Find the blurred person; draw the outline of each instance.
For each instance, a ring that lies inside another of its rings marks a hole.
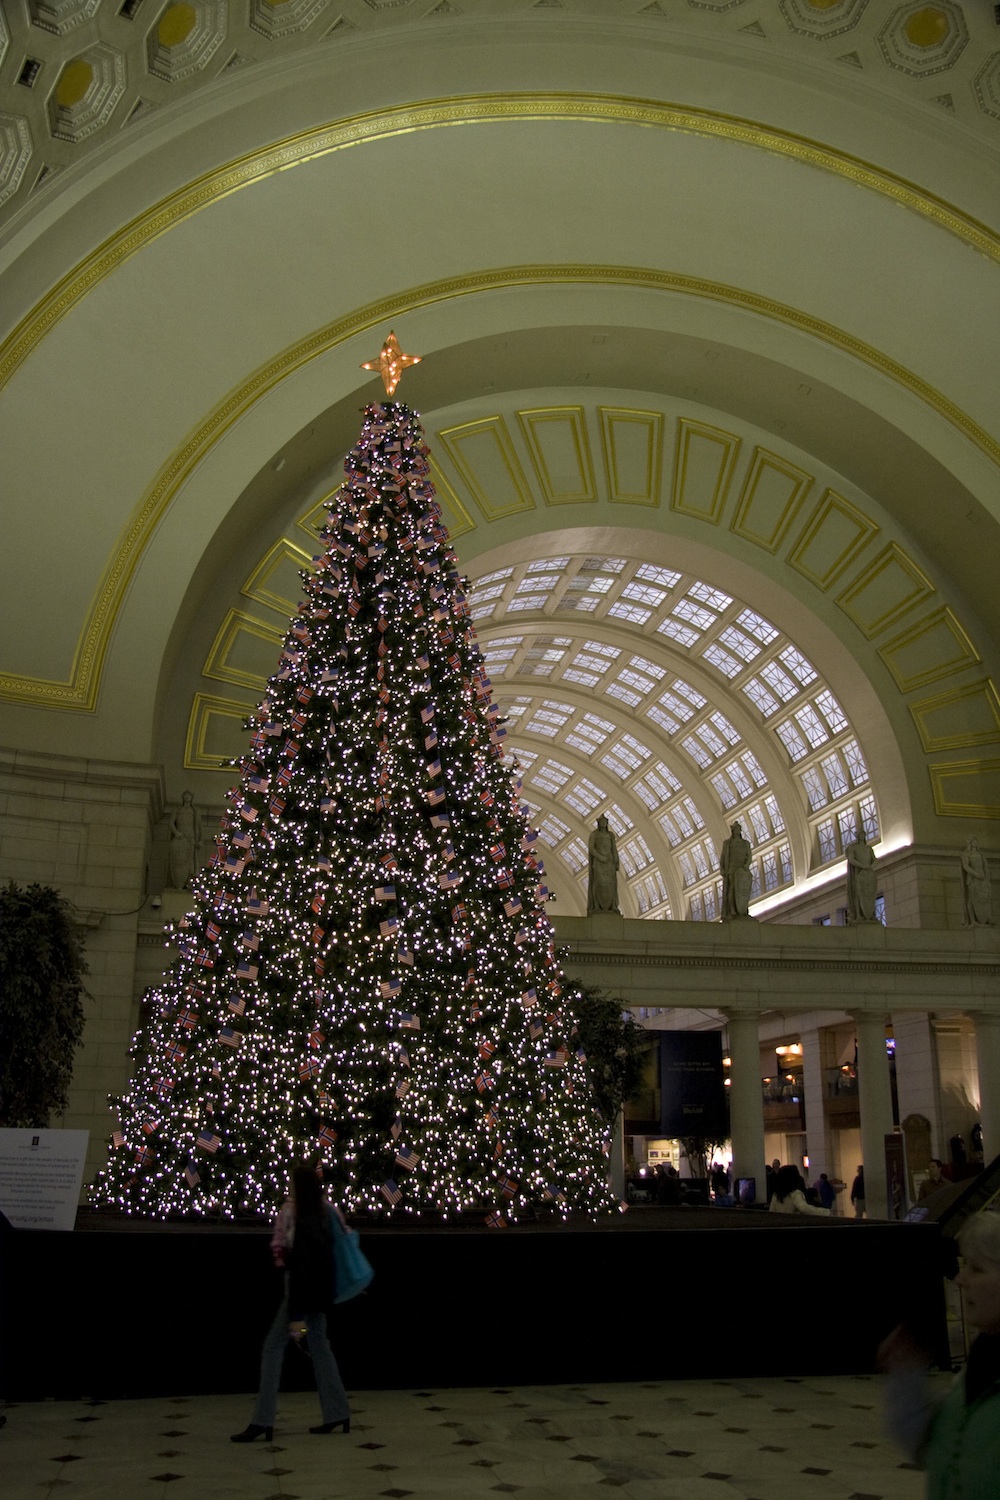
[[[879,1367],[889,1375],[886,1388],[886,1418],[891,1435],[910,1460],[926,1470],[926,1500],[996,1500],[1000,1492],[1000,1212],[988,1211],[976,1215],[962,1231],[958,1241],[963,1263],[954,1281],[962,1290],[967,1318],[978,1333],[969,1351],[966,1367],[943,1397],[936,1396],[927,1377],[931,1357],[904,1325],[896,1328],[879,1348]]]

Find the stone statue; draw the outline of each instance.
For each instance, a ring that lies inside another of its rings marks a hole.
[[[588,898],[587,914],[604,913],[619,913],[617,882],[619,861],[616,838],[608,823],[607,817],[602,813],[597,820],[595,828],[588,841],[589,867]]]
[[[971,926],[995,926],[992,903],[991,880],[988,864],[978,845],[977,838],[969,838],[961,856],[964,915],[965,924]]]
[[[170,820],[170,841],[168,855],[170,887],[179,890],[187,887],[199,866],[198,856],[202,835],[202,822],[199,810],[194,806],[193,793],[189,790],[184,790],[180,808],[175,811]]]
[[[741,822],[736,821],[731,825],[730,836],[723,842],[719,864],[723,881],[721,921],[727,921],[737,918],[747,918],[753,880],[751,868],[751,845],[743,835]]]
[[[847,920],[849,924],[869,923],[877,920],[875,912],[877,889],[876,859],[862,829],[858,834],[856,841],[846,847],[845,852],[847,863]]]

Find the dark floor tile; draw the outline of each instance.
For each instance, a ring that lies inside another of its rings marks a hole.
[[[827,1476],[832,1472],[830,1469],[808,1466],[799,1472],[816,1476]]]

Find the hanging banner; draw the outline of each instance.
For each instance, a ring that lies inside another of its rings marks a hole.
[[[665,1138],[695,1137],[722,1140],[728,1136],[728,1113],[722,1061],[722,1032],[659,1031],[661,1102],[661,1133]]]

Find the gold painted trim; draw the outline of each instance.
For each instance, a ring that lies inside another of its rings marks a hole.
[[[928,603],[936,592],[934,585],[911,556],[897,542],[893,541],[873,559],[837,597],[835,601],[866,638],[870,640],[895,624],[904,616],[920,605]],[[865,614],[858,603],[869,590],[876,590],[881,582],[894,574],[907,580],[911,586],[910,591],[877,614]]]
[[[252,673],[230,664],[228,659],[239,635],[246,634],[272,647],[276,658],[285,636],[285,628],[235,609],[229,609],[219,629],[202,670],[204,678],[264,692],[270,673]]]
[[[288,598],[271,590],[269,586],[272,576],[283,562],[290,561],[308,572],[312,562],[312,556],[291,539],[281,536],[269,549],[240,589],[242,594],[288,618],[295,613],[299,598]]]
[[[238,720],[241,727],[253,713],[256,706],[254,702],[246,703],[197,691],[193,696],[186,738],[183,763],[184,769],[195,770],[226,771],[235,776],[235,769],[226,763],[228,758],[208,754],[205,749],[205,739],[212,715]]]
[[[1000,468],[1000,444],[939,392],[880,351],[828,323],[771,299],[737,288],[685,274],[625,266],[531,265],[496,269],[426,284],[363,306],[292,345],[257,370],[223,399],[165,462],[122,532],[115,556],[106,569],[77,646],[70,677],[63,682],[0,673],[0,699],[52,708],[93,710],[113,627],[143,550],[175,496],[210,450],[253,406],[306,364],[359,334],[379,330],[407,313],[459,297],[515,287],[586,285],[638,287],[711,300],[768,318],[831,345],[899,384],[943,418]]]
[[[295,524],[309,535],[310,544],[315,547],[318,543],[319,534],[328,522],[329,518],[329,508],[335,497],[339,492],[342,485],[338,484],[305,512],[297,518]]]
[[[549,506],[597,501],[596,486],[585,412],[580,404],[518,410],[516,415],[535,470],[544,503]],[[544,447],[544,436],[555,426],[567,427],[578,471],[578,486],[574,491],[556,490]]]
[[[935,812],[940,816],[955,816],[985,819],[1000,819],[1000,758],[983,759],[932,764],[929,769],[932,786]],[[991,776],[996,778],[997,800],[989,803],[956,801],[948,798],[946,784],[950,782],[958,783],[963,778],[983,778]]]
[[[734,470],[743,440],[737,435],[712,425],[681,417],[678,421],[670,509],[677,513],[715,525],[720,523],[728,498]],[[716,445],[720,450],[717,474],[709,510],[685,502],[691,444],[694,439]]]
[[[730,526],[732,532],[774,554],[782,544],[809,490],[814,482],[814,477],[789,461],[758,445],[754,450]],[[769,536],[752,528],[749,523],[762,478],[767,470],[782,477],[790,482],[789,491],[783,502],[780,513]]]
[[[663,444],[665,425],[665,413],[638,409],[598,406],[605,475],[608,488],[608,498],[611,503],[648,505],[655,508],[659,506],[662,486]],[[620,480],[616,428],[634,426],[646,429],[646,491],[632,491],[623,489]]]
[[[985,678],[953,690],[911,703],[909,707],[925,752],[930,753],[953,749],[972,749],[979,745],[1000,743],[1000,696],[992,679]],[[931,717],[950,708],[960,709],[960,705],[968,705],[977,701],[984,706],[992,721],[992,728],[968,729],[956,732],[935,733],[930,726]]]
[[[0,388],[39,341],[87,292],[147,243],[222,198],[284,170],[343,149],[423,130],[452,126],[529,120],[579,121],[643,126],[696,134],[768,151],[834,174],[910,209],[1000,264],[1000,237],[979,221],[904,178],[810,138],[719,112],[629,96],[528,92],[517,94],[482,94],[444,97],[363,113],[292,135],[209,171],[132,219],[62,278],[0,345]]]
[[[455,539],[477,528],[478,523],[466,508],[455,490],[432,457],[430,463],[430,474],[450,537]]]
[[[510,431],[503,414],[495,414],[437,431],[437,439],[462,477],[483,517],[488,523],[536,509],[535,499],[518,457]],[[513,502],[497,507],[486,490],[486,481],[477,468],[470,441],[485,437],[492,438],[501,468],[506,472],[515,498]]]
[[[981,657],[961,624],[949,606],[944,605],[877,649],[901,692],[912,691],[973,666],[978,667],[982,665]],[[896,659],[897,655],[942,628],[950,637],[958,649],[951,659],[906,675],[901,669]]]
[[[855,561],[879,532],[880,528],[854,504],[831,489],[827,489],[803,529],[798,539],[786,556],[786,561],[823,592],[827,591],[851,563]],[[855,537],[848,541],[822,574],[818,574],[806,564],[805,558],[812,545],[820,541],[823,528],[834,514],[856,527]]]

